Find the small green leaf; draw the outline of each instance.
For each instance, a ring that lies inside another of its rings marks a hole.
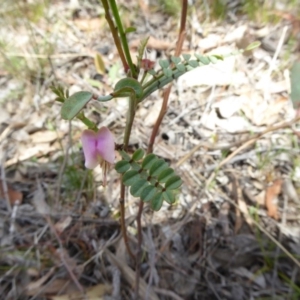
[[[258,41],[254,41],[254,42],[248,45],[245,49],[245,51],[249,51],[254,49],[260,46],[261,44],[262,43]]]
[[[182,58],[183,57],[185,61],[189,61],[191,57],[191,55],[189,54],[182,54]]]
[[[169,178],[165,184],[165,189],[167,190],[171,190],[179,188],[182,184],[182,181],[180,177],[176,175]]]
[[[168,60],[159,60],[159,65],[160,65],[162,69],[168,68],[170,64]]]
[[[158,159],[158,160],[154,162],[149,171],[149,174],[152,176],[157,176],[164,170],[168,168],[168,164],[162,159]]]
[[[59,98],[64,100],[66,97],[65,98],[64,88],[60,85],[52,85],[51,87],[50,85],[50,90],[51,88],[52,92],[56,94]],[[68,99],[68,96],[67,97]]]
[[[176,67],[178,71],[182,72],[186,72],[186,66],[183,64],[177,64]]]
[[[136,79],[130,78],[123,78],[116,83],[114,90],[113,96],[116,97],[125,97],[129,96],[133,93],[135,93],[138,99],[139,98],[143,95],[143,89],[141,85]]]
[[[163,71],[164,75],[167,77],[172,77],[172,71],[173,70],[164,68]]]
[[[191,55],[189,54],[182,54],[182,58],[183,57],[185,61],[189,61],[191,57]]]
[[[144,154],[144,150],[142,149],[137,149],[132,156],[132,159],[135,161],[137,161],[143,158]]]
[[[208,57],[210,61],[214,64],[216,64],[218,62],[218,58],[216,56],[212,55]]]
[[[143,189],[149,185],[148,181],[145,179],[140,179],[138,180],[131,186],[130,191],[131,195],[135,197],[140,197],[141,193],[142,193]]]
[[[131,170],[127,171],[123,176],[122,179],[124,185],[127,186],[132,186],[136,181],[140,179],[140,175],[137,170]]]
[[[168,168],[164,170],[158,175],[157,179],[160,183],[164,183],[174,174],[174,170],[172,168]]]
[[[129,27],[125,29],[125,34],[132,33],[130,32],[135,32],[136,31],[136,27]]]
[[[115,165],[115,170],[119,173],[123,174],[124,173],[130,169],[130,165],[128,161],[124,160],[120,160],[122,161],[118,161]]]
[[[80,91],[72,95],[71,97],[67,98],[62,106],[61,111],[61,117],[66,120],[72,120],[85,106],[93,97],[93,94],[89,92],[84,91]]]
[[[154,185],[150,185],[146,187],[145,187],[142,192],[141,191],[140,197],[144,202],[148,202],[149,201],[154,197],[157,192],[157,190],[155,186]]]
[[[124,150],[120,150],[122,151],[119,151],[119,153],[122,157],[124,160],[129,161],[131,160],[131,158]]]
[[[179,57],[171,56],[171,61],[176,65],[181,62],[181,58]]]
[[[190,67],[195,68],[199,66],[199,62],[196,60],[189,60],[188,62],[189,66],[192,66]]]
[[[141,168],[140,164],[136,163],[138,162],[133,161],[129,163],[131,164],[130,165],[132,169],[139,171]]]
[[[150,203],[151,204],[151,208],[156,211],[159,211],[161,209],[163,202],[163,197],[162,193],[157,193],[152,199]]]
[[[147,74],[148,73],[153,76],[157,75],[156,74],[156,71],[152,69],[151,70],[147,70]]]
[[[213,56],[217,58],[218,60],[222,60],[223,61],[224,60],[224,56],[222,55],[214,54]]]
[[[162,195],[164,200],[170,204],[173,204],[175,202],[175,198],[174,194],[171,190],[167,190],[163,192]]]
[[[157,156],[151,153],[147,155],[144,159],[142,163],[142,168],[148,170],[150,169],[154,162],[158,160]]]
[[[150,177],[150,182],[152,185],[156,185],[157,183],[157,179],[153,177],[151,179]]]
[[[195,56],[197,59],[199,61],[205,65],[211,64],[210,63],[210,59],[209,61],[208,57],[199,55],[197,54],[195,54]]]
[[[144,52],[148,42],[149,38],[150,37],[145,37],[147,38],[142,39],[139,45],[138,50],[138,58],[137,56],[138,65],[140,66],[142,58],[143,58]]]

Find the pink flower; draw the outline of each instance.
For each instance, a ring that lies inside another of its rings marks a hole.
[[[106,186],[106,177],[107,171],[110,165],[114,164],[115,156],[114,149],[115,151],[115,146],[113,134],[111,133],[107,127],[102,127],[96,132],[89,130],[84,130],[81,138],[85,160],[85,167],[91,169],[95,168],[98,164],[101,166],[103,174],[103,185]]]

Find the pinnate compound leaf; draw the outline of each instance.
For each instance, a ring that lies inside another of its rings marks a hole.
[[[162,193],[157,193],[151,200],[150,205],[151,203],[151,208],[155,211],[159,211],[161,209],[163,202],[163,197]]]
[[[145,179],[139,179],[131,186],[130,191],[131,195],[135,197],[140,197],[141,193],[142,193],[143,189],[149,185],[148,181]]]
[[[189,61],[191,57],[191,55],[189,54],[182,54],[182,58],[183,57],[185,61]]]
[[[160,65],[162,69],[168,68],[170,64],[168,60],[159,60],[159,65]]]
[[[181,58],[180,57],[172,56],[171,59],[172,62],[176,65],[180,63],[181,62]]]
[[[154,197],[157,192],[157,190],[155,186],[154,185],[150,185],[146,187],[145,187],[142,192],[141,191],[140,197],[144,202],[148,202],[149,201]]]
[[[298,109],[300,106],[300,61],[297,61],[293,64],[290,75],[291,89],[291,98],[294,109]]]
[[[162,195],[163,195],[163,198],[167,203],[172,204],[175,202],[175,198],[174,194],[171,190],[167,190],[165,191],[164,191]]]
[[[80,91],[67,98],[63,104],[61,110],[61,117],[66,120],[72,120],[85,106],[93,97],[93,94],[89,92],[84,91]]]
[[[158,159],[158,160],[154,162],[149,171],[149,174],[152,176],[157,176],[164,170],[168,168],[168,164],[162,159]]]
[[[130,166],[129,162],[125,160],[120,160],[122,161],[118,161],[115,165],[115,169],[117,172],[122,174],[129,170],[131,166]]]
[[[113,93],[115,97],[126,97],[130,95],[130,94],[134,92],[138,99],[139,98],[143,95],[143,89],[141,85],[136,79],[130,78],[123,78],[117,82],[114,89],[114,93]]]
[[[158,175],[157,180],[161,183],[165,183],[173,174],[174,176],[174,170],[172,168],[168,168],[164,170]]]
[[[124,185],[127,186],[131,186],[137,181],[140,179],[140,175],[138,171],[136,170],[130,170],[128,171],[123,175],[122,180]]]
[[[144,154],[144,150],[142,149],[137,149],[132,156],[132,159],[135,161],[137,161],[143,158]]]
[[[169,178],[165,184],[165,189],[167,190],[171,190],[179,188],[182,184],[182,181],[180,177],[176,175]]]
[[[148,154],[144,159],[142,163],[142,168],[148,170],[150,169],[154,162],[158,160],[157,156],[151,153],[152,154]]]

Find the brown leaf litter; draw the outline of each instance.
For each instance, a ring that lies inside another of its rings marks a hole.
[[[143,252],[140,270],[140,299],[276,299],[298,299],[300,282],[299,271],[299,200],[300,180],[298,138],[299,122],[291,122],[295,114],[289,103],[287,67],[282,58],[289,47],[287,40],[291,34],[297,34],[297,22],[288,18],[278,24],[276,36],[272,25],[251,23],[231,14],[222,23],[204,22],[207,16],[199,10],[191,10],[190,21],[187,30],[188,40],[184,45],[185,52],[222,53],[234,52],[238,46],[259,39],[264,40],[264,45],[250,53],[225,59],[223,63],[196,69],[176,81],[170,96],[170,106],[159,132],[154,152],[169,162],[180,174],[184,182],[174,206],[164,205],[159,213],[153,213],[146,205],[143,217]],[[36,53],[29,42],[30,36],[22,22],[8,29],[3,23],[0,29],[16,46],[17,58],[34,67],[23,81],[15,78],[7,71],[0,74],[0,94],[7,100],[0,103],[0,157],[2,162],[0,192],[0,295],[6,299],[51,299],[55,300],[80,299],[132,299],[135,282],[135,264],[126,252],[119,225],[119,176],[112,170],[106,191],[100,187],[99,169],[89,173],[84,168],[78,137],[84,126],[76,120],[70,124],[60,119],[60,105],[55,102],[49,86],[57,80],[73,93],[80,90],[88,90],[100,95],[109,93],[120,78],[122,71],[110,36],[98,5],[87,2],[80,4],[54,1],[46,11],[47,17],[30,24],[37,43],[43,43],[46,36],[53,47],[53,53]],[[124,6],[123,13],[132,16],[125,21],[138,30],[128,35],[131,51],[135,51],[141,39],[150,36],[147,58],[156,61],[172,54],[175,47],[177,20],[140,1],[120,1]],[[86,115],[100,126],[109,126],[118,140],[122,138],[126,106],[124,99],[86,107]],[[157,116],[161,93],[157,92],[142,103],[138,109],[130,147],[145,147]],[[126,223],[132,251],[136,248],[136,227],[137,199],[128,195],[126,202]],[[295,28],[282,37],[282,30],[290,19]],[[94,60],[96,52],[101,54],[101,64],[97,67]],[[7,58],[13,57],[11,51],[6,53]],[[236,18],[234,22],[227,22],[231,18]]]

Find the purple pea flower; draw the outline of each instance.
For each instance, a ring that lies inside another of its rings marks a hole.
[[[115,151],[115,146],[114,139],[113,135],[107,127],[102,127],[96,132],[89,130],[84,130],[81,137],[82,145],[85,158],[85,167],[89,169],[94,169],[98,164],[102,168],[103,176],[103,186],[107,185],[106,184],[106,177],[107,171],[111,164],[114,164],[115,156],[114,149]]]

